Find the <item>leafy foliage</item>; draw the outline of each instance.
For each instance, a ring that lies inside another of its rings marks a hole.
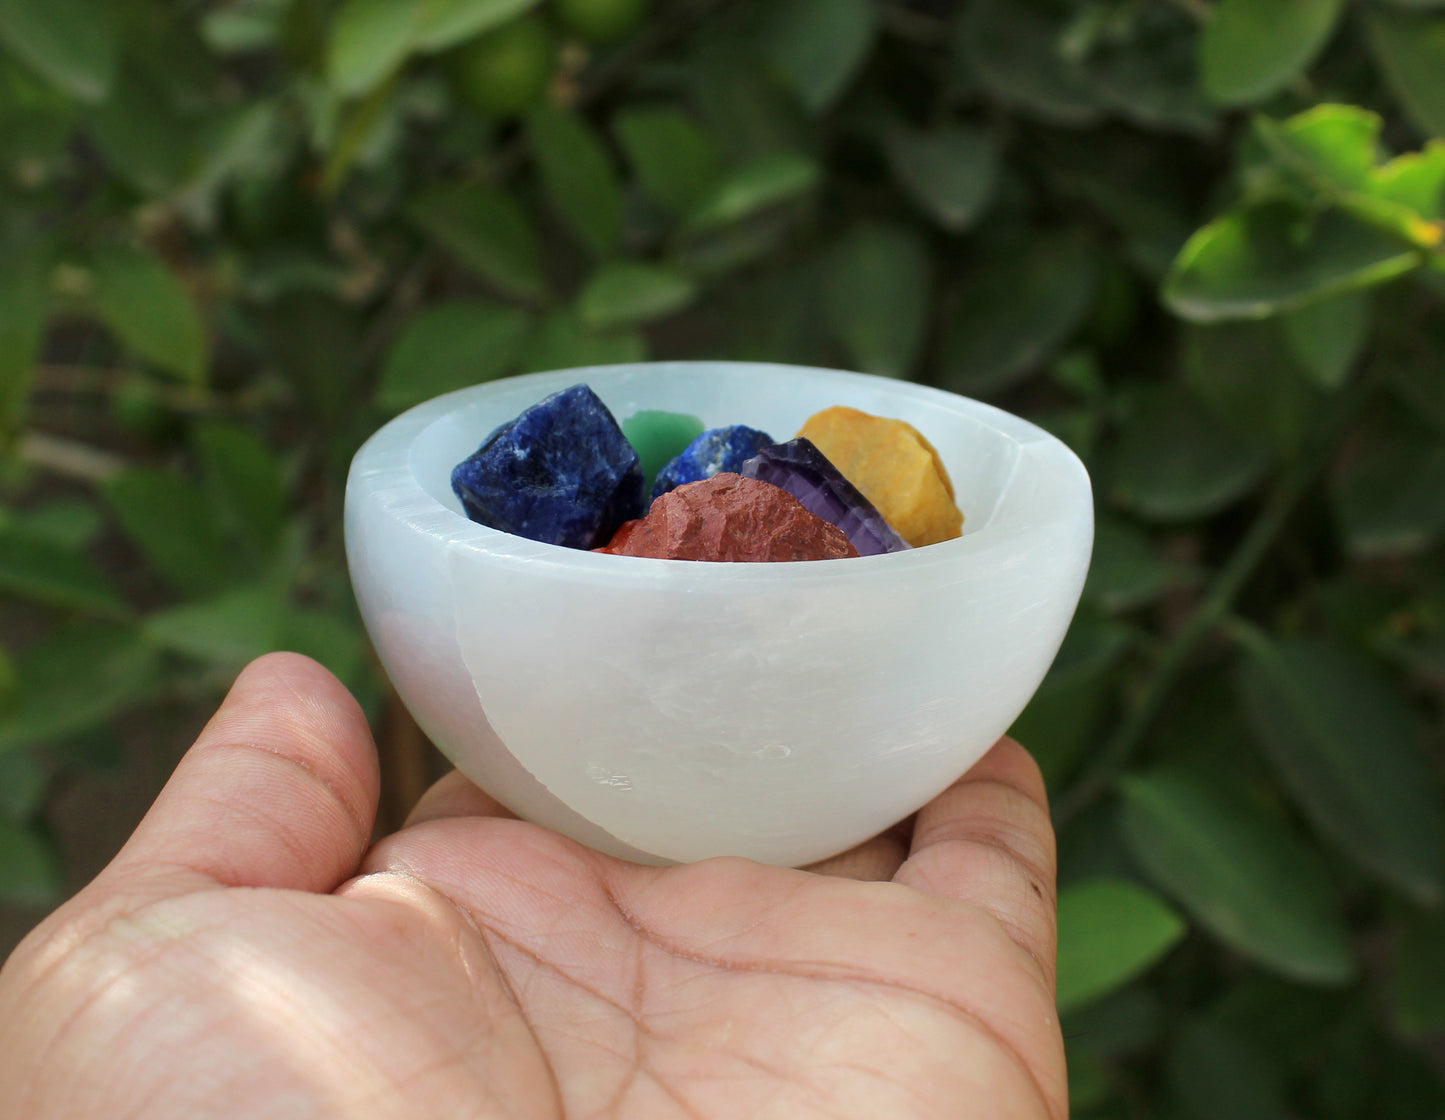
[[[991,399],[1059,433],[1089,465],[1098,498],[1097,553],[1081,610],[1054,668],[1014,730],[1038,754],[1055,799],[1062,854],[1060,981],[1078,1117],[1442,1117],[1445,1087],[1427,1058],[1445,1030],[1445,752],[1445,7],[1435,0],[593,0],[0,0],[0,899],[47,906],[63,882],[46,795],[123,713],[205,709],[247,657],[287,645],[330,664],[378,717],[388,697],[352,608],[339,542],[342,483],[351,453],[389,415],[441,392],[521,371],[618,361],[711,356],[856,367]]]

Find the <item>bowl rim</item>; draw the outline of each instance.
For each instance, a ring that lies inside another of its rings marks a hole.
[[[621,586],[664,582],[671,587],[700,591],[735,591],[740,583],[753,587],[777,583],[888,580],[922,569],[974,568],[981,554],[1005,561],[998,553],[1047,540],[1052,524],[1071,511],[1092,518],[1092,488],[1086,468],[1070,447],[1038,425],[992,405],[934,387],[856,372],[780,363],[695,360],[609,364],[539,372],[497,379],[446,393],[409,408],[378,429],[354,455],[348,476],[345,499],[349,516],[362,501],[375,502],[391,519],[452,548],[481,555],[490,563],[531,568],[537,574]],[[616,377],[641,371],[695,376],[700,366],[719,376],[764,370],[820,376],[924,401],[966,416],[1018,450],[988,524],[952,540],[902,552],[863,557],[783,563],[709,563],[611,555],[533,541],[474,522],[439,501],[417,480],[412,451],[426,431],[449,414],[480,399],[530,383],[538,385],[541,396],[572,384]],[[1057,473],[1060,486],[1051,493],[1022,495],[1016,485],[1024,450]],[[990,530],[1006,508],[1025,524],[1006,541]]]

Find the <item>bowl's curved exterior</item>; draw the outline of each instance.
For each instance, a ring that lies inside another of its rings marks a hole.
[[[726,853],[794,866],[829,856],[875,834],[919,807],[963,773],[1016,719],[1052,661],[1081,592],[1092,539],[1092,504],[1087,475],[1075,456],[1052,436],[999,410],[928,388],[854,374],[727,363],[681,363],[566,371],[482,386],[420,406],[389,424],[358,453],[347,490],[347,538],[352,577],[373,640],[399,692],[424,729],[462,770],[521,815],[602,849],[635,859],[692,860]],[[809,413],[836,403],[909,420],[934,442],[957,482],[967,530],[960,539],[903,554],[789,565],[715,565],[595,555],[535,544],[468,522],[446,492],[446,470],[498,424],[553,390],[585,380],[622,416],[641,406],[694,412],[710,425],[743,421],[787,439]]]

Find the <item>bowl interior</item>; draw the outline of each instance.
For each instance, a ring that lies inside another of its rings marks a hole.
[[[831,405],[845,405],[912,424],[937,448],[956,488],[958,504],[965,514],[964,534],[986,529],[1016,467],[1019,442],[995,416],[972,415],[957,408],[958,398],[912,386],[834,372],[767,366],[739,367],[717,362],[698,369],[689,364],[663,364],[643,370],[630,368],[569,371],[496,383],[483,390],[464,390],[466,396],[418,432],[409,452],[417,484],[436,501],[461,516],[462,509],[450,486],[450,471],[498,427],[553,391],[586,380],[621,423],[640,410],[657,409],[695,414],[709,428],[741,423],[763,430],[779,440],[791,439],[812,414]]]

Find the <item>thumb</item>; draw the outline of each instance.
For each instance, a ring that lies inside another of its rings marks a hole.
[[[339,681],[316,662],[296,654],[279,653],[260,658],[242,671],[222,705],[183,759],[128,843],[102,875],[102,879],[142,879],[188,873],[222,886],[269,887],[328,893],[354,873],[369,842],[377,805],[379,780],[375,748],[361,709]]]

